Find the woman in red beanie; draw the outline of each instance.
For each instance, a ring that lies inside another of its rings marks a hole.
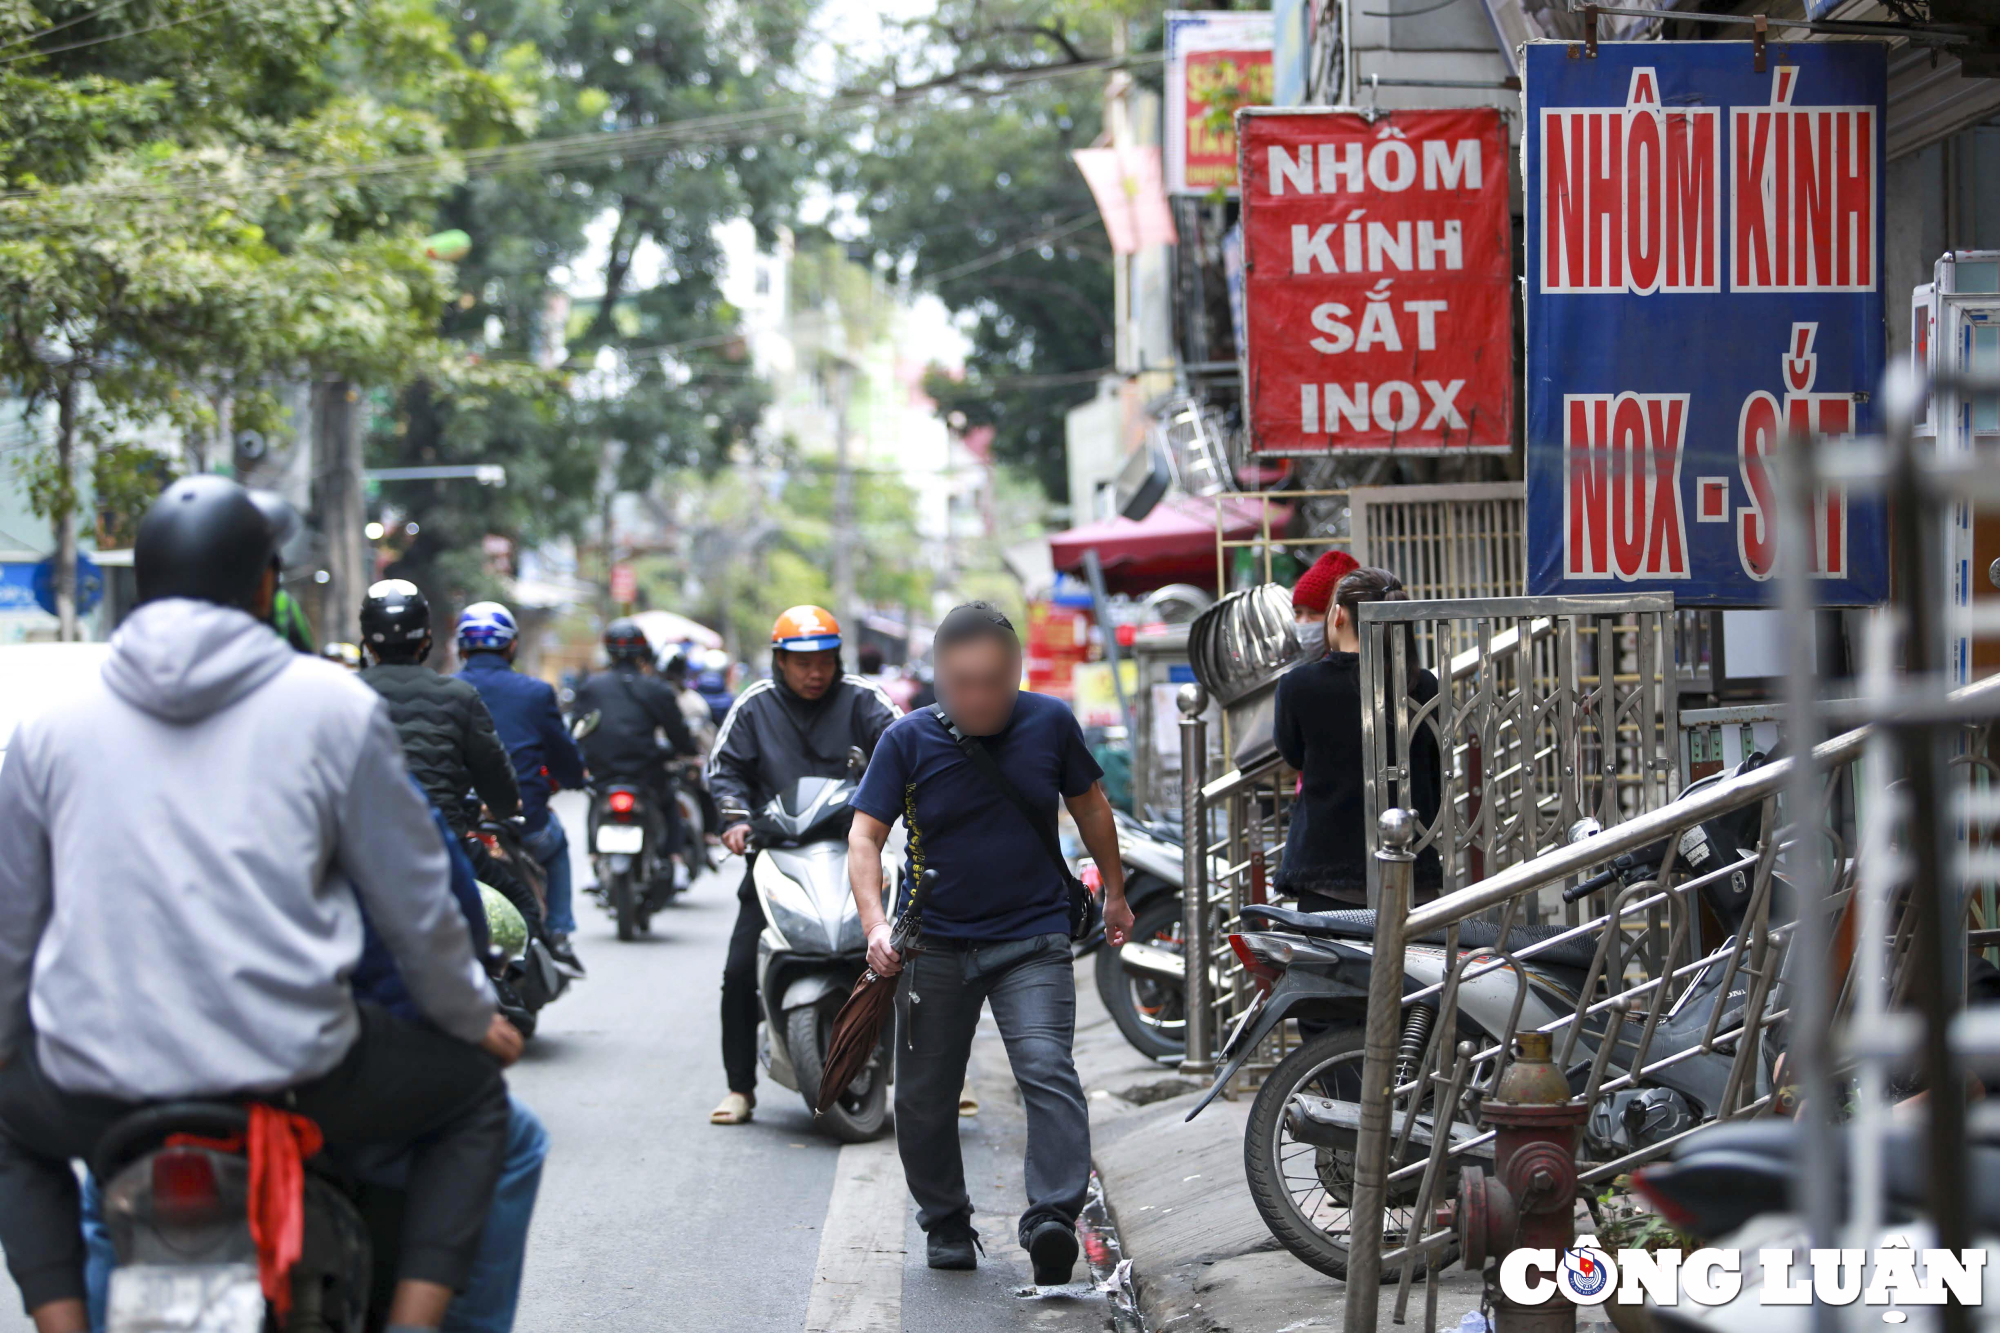
[[[1279,892],[1296,896],[1303,911],[1322,911],[1365,906],[1368,857],[1363,784],[1367,760],[1362,735],[1358,610],[1366,602],[1408,600],[1399,578],[1385,569],[1360,567],[1340,578],[1333,593],[1333,612],[1326,621],[1327,651],[1316,661],[1298,665],[1280,678],[1275,699],[1274,738],[1282,758],[1303,776],[1291,813],[1282,863],[1272,883]],[[1387,794],[1391,803],[1411,807],[1423,828],[1435,821],[1440,803],[1441,757],[1434,725],[1420,726],[1411,741],[1411,772],[1407,788],[1394,783]],[[1437,895],[1442,868],[1434,845],[1419,852],[1414,875],[1415,901],[1427,901]],[[1418,706],[1436,697],[1437,678],[1416,663],[1413,643],[1408,650],[1409,696]]]
[[[1302,644],[1318,648],[1322,653],[1327,649],[1326,624],[1336,587],[1343,577],[1359,567],[1357,561],[1345,551],[1326,551],[1298,580],[1291,591],[1297,636]]]

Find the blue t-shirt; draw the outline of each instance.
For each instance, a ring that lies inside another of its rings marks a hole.
[[[1067,886],[1023,814],[967,759],[936,716],[924,708],[898,719],[881,736],[852,805],[888,825],[905,818],[910,842],[904,882],[906,891],[921,868],[939,872],[924,915],[925,933],[941,939],[1000,941],[1067,932]],[[979,739],[1023,797],[1054,819],[1059,798],[1081,796],[1103,775],[1067,705],[1052,697],[1023,691],[1003,732]]]

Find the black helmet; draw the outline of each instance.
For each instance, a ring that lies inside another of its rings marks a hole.
[[[398,659],[414,656],[423,642],[430,634],[430,610],[427,600],[415,585],[403,579],[386,579],[368,587],[360,613],[360,625],[364,646],[379,659]]]
[[[281,555],[283,551],[301,531],[302,521],[294,506],[279,493],[265,489],[253,489],[248,492],[249,497],[264,515],[273,528],[273,556]]]
[[[662,668],[662,675],[670,678],[685,677],[689,671],[689,662],[685,652],[676,650],[668,658]]]
[[[139,525],[133,559],[139,602],[176,597],[194,598],[248,610],[252,608],[265,571],[272,563],[276,543],[272,525],[242,486],[219,475],[203,474],[177,480],[152,505]]]
[[[629,618],[620,618],[607,625],[603,635],[603,643],[609,659],[613,662],[632,660],[643,661],[651,657],[652,651],[648,640],[637,622]]]

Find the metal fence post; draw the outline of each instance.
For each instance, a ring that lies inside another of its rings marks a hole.
[[[1367,1006],[1358,1134],[1357,1138],[1344,1328],[1351,1333],[1371,1333],[1376,1328],[1381,1270],[1383,1208],[1386,1201],[1393,1093],[1403,991],[1404,929],[1410,899],[1416,820],[1408,811],[1390,807],[1380,815],[1378,861],[1379,896]]]
[[[1208,824],[1204,790],[1207,774],[1207,722],[1202,715],[1208,704],[1208,693],[1199,683],[1187,683],[1178,690],[1177,701],[1180,712],[1184,938],[1185,960],[1184,1013],[1184,1054],[1181,1073],[1204,1077],[1213,1072],[1213,998],[1210,993],[1209,961]]]

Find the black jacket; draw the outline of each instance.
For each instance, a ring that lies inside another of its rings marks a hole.
[[[635,663],[621,662],[591,676],[577,688],[573,708],[575,716],[600,713],[599,725],[582,739],[581,747],[593,781],[625,780],[655,781],[662,772],[668,755],[656,742],[655,731],[664,731],[675,755],[692,755],[698,752],[673,689],[660,678],[643,673]]]
[[[1335,652],[1289,671],[1279,682],[1275,702],[1274,739],[1284,760],[1302,773],[1303,785],[1293,805],[1282,865],[1273,882],[1278,889],[1295,894],[1315,894],[1353,904],[1365,904],[1369,854],[1365,810],[1359,654]],[[1429,726],[1420,726],[1412,742],[1410,794],[1391,791],[1391,803],[1414,807],[1422,826],[1428,826],[1438,814],[1440,769],[1436,736]],[[1441,865],[1435,847],[1420,851],[1413,878],[1422,898],[1432,897],[1441,881]],[[1410,692],[1414,701],[1428,701],[1437,695],[1436,679],[1427,672],[1419,672]]]
[[[751,685],[736,699],[719,730],[711,750],[707,773],[710,790],[718,805],[757,812],[776,794],[808,776],[837,778],[846,775],[849,749],[856,746],[870,757],[882,733],[900,714],[880,684],[862,676],[844,675],[817,701],[799,699],[777,676]]]
[[[465,798],[473,790],[498,817],[510,817],[519,810],[520,798],[514,767],[477,690],[460,678],[443,675],[424,665],[382,664],[363,670],[360,678],[384,697],[403,746],[409,769],[456,832],[463,834],[470,825]]]

